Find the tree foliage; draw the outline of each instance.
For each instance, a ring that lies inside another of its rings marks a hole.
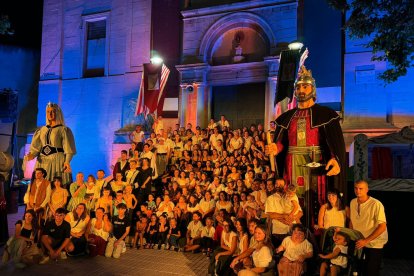
[[[395,82],[399,77],[406,75],[408,68],[414,66],[414,0],[326,0],[330,5],[337,9],[348,13],[349,16],[344,26],[347,33],[351,38],[361,38],[368,37],[368,43],[364,46],[373,50],[373,61],[385,61],[389,62],[391,66],[378,76],[387,83]]]
[[[7,15],[0,15],[0,35],[8,35],[13,34],[13,31],[11,29],[11,25],[9,21],[9,19]]]

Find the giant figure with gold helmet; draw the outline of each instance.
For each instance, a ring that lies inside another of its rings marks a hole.
[[[269,152],[276,155],[278,174],[286,180],[287,184],[297,185],[298,196],[302,199],[307,227],[311,227],[316,222],[319,206],[325,202],[328,189],[336,188],[345,194],[347,190],[345,177],[346,155],[345,145],[340,122],[340,116],[334,110],[316,103],[316,85],[311,71],[302,66],[294,85],[294,92],[297,102],[297,107],[287,111],[279,116],[276,120],[276,126],[274,142],[269,147]]]

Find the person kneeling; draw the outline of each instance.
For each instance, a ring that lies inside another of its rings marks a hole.
[[[71,228],[70,224],[66,221],[64,219],[66,212],[65,208],[59,208],[55,211],[54,220],[50,221],[45,225],[42,237],[41,238],[41,242],[44,248],[45,254],[43,258],[40,262],[40,264],[44,264],[48,262],[49,258],[56,260],[60,258],[63,259],[67,259],[65,251],[70,252],[69,244],[71,244],[70,240],[71,234]]]
[[[113,217],[113,231],[112,235],[108,240],[107,246],[105,252],[105,257],[110,257],[119,258],[121,254],[126,251],[125,238],[129,235],[130,229],[130,223],[129,219],[125,215],[127,207],[125,203],[121,203],[117,205],[118,212],[118,216]]]

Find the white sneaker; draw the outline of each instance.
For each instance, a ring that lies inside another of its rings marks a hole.
[[[3,264],[6,264],[9,260],[9,254],[7,249],[5,249],[3,254],[2,259]]]
[[[122,253],[125,253],[127,249],[125,243],[123,244]]]
[[[21,269],[25,268],[27,265],[21,262],[17,262],[16,264],[15,262],[15,267]]]
[[[161,249],[165,249],[165,244],[162,244],[161,247]]]
[[[49,262],[49,257],[48,256],[45,256],[40,260],[39,264],[45,264]]]
[[[174,250],[173,251],[176,249],[174,248],[176,247],[172,246],[171,245],[170,250]]]
[[[67,259],[67,255],[65,251],[63,251],[60,253],[60,257],[62,260]]]

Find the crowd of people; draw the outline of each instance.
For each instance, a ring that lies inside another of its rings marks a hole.
[[[345,251],[347,236],[340,231],[340,227],[352,227],[362,232],[365,238],[357,242],[357,248],[369,248],[371,255],[367,262],[376,269],[382,247],[386,241],[386,220],[382,204],[368,195],[368,184],[362,181],[355,184],[356,199],[351,201],[350,208],[342,201],[340,191],[334,189],[328,190],[326,201],[320,202],[319,216],[313,218],[306,226],[302,225],[304,212],[303,203],[296,193],[297,183],[286,183],[286,179],[278,177],[272,169],[267,151],[266,133],[262,124],[254,125],[240,129],[232,129],[223,115],[219,122],[211,121],[206,129],[195,128],[190,124],[164,130],[161,115],[147,139],[140,125],[130,134],[131,148],[121,152],[121,156],[109,175],[102,169],[92,174],[76,173],[76,181],[66,186],[58,175],[51,183],[46,179],[48,173],[42,168],[35,168],[34,176],[25,196],[26,209],[24,218],[16,223],[16,233],[8,242],[3,259],[4,263],[11,259],[19,266],[38,262],[42,264],[50,260],[85,254],[118,258],[128,249],[153,249],[201,253],[210,258],[209,273],[213,275],[263,275],[277,271],[281,275],[300,275],[305,268],[305,260],[314,259],[320,252],[319,243],[311,239],[314,235],[333,226],[339,227],[334,239],[341,247],[330,255],[319,255],[319,259],[329,259],[335,268],[325,264],[320,266],[322,276],[329,270],[333,276],[347,265],[344,261],[335,263],[339,250]],[[275,254],[283,254],[276,265]],[[275,125],[272,121],[269,132],[273,134]]]

